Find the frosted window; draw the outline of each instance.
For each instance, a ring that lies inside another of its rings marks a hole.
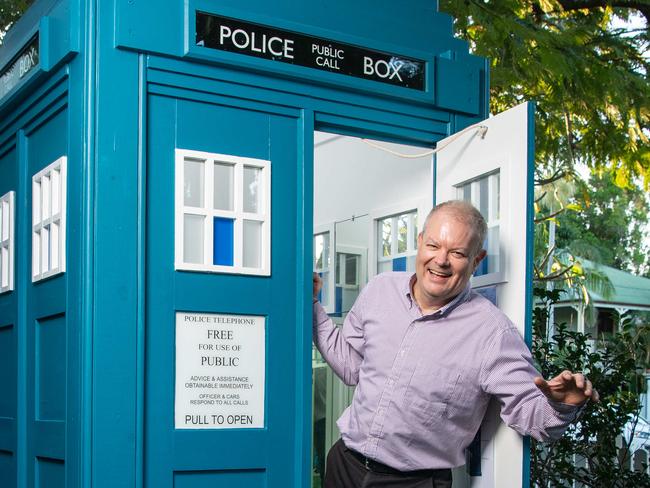
[[[66,233],[66,170],[67,158],[63,156],[40,171],[32,177],[32,280],[36,281],[65,271]]]
[[[243,227],[243,266],[257,268],[261,267],[262,253],[262,222],[256,221],[244,220]]]
[[[358,256],[350,254],[345,254],[345,285],[354,285],[358,284],[357,270],[358,262]]]
[[[184,203],[186,206],[197,207],[202,207],[204,201],[205,161],[190,159],[186,159],[185,164],[184,193]]]
[[[13,290],[14,272],[13,254],[14,252],[14,207],[15,193],[11,191],[0,197],[0,293],[2,293]]]
[[[395,270],[404,270],[406,265],[407,259],[417,253],[417,235],[418,231],[417,224],[417,211],[413,210],[408,212],[382,218],[377,220],[377,243],[378,247],[377,268],[377,273]],[[397,267],[392,264],[395,259],[399,259]]]
[[[243,177],[243,212],[256,213],[260,210],[260,199],[261,189],[260,185],[261,173],[261,169],[256,167],[244,166]]]
[[[315,236],[315,254],[314,252],[316,262],[315,266],[316,270],[325,269],[330,268],[330,238],[329,233],[323,233]]]
[[[184,262],[202,264],[204,261],[204,224],[205,216],[186,214],[184,218],[183,241],[184,239]]]
[[[271,171],[269,161],[223,154],[217,154],[181,149],[176,149],[176,177],[183,180],[176,180],[175,209],[175,269],[253,275],[270,275],[270,234],[271,226],[269,208],[270,189],[268,185]]]
[[[498,172],[495,172],[457,186],[457,193],[458,197],[473,204],[480,211],[487,223],[488,231],[485,241],[483,245],[487,252],[486,258],[481,263],[473,276],[480,276],[493,273],[497,273],[501,271],[501,267],[499,237],[499,194],[500,176]]]
[[[215,163],[214,168],[214,209],[221,210],[233,210],[234,206],[233,200],[234,196],[233,190],[234,188],[234,166],[230,164],[219,163]]]
[[[379,273],[385,272],[388,271],[392,271],[392,260],[386,260],[388,261],[384,261],[378,262],[377,271]]]
[[[398,219],[398,253],[403,253],[407,251],[408,227],[408,214],[404,214],[406,215],[401,215]]]

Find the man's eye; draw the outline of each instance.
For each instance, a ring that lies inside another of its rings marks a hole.
[[[459,251],[456,251],[452,252],[452,255],[457,258],[464,258],[465,256],[465,254]]]

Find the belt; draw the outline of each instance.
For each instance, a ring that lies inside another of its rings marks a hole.
[[[426,478],[427,477],[433,477],[442,474],[446,474],[451,470],[445,469],[431,469],[408,471],[401,471],[374,460],[366,457],[360,453],[352,449],[346,448],[351,455],[356,459],[369,471],[382,474],[387,474],[399,476],[413,476]]]

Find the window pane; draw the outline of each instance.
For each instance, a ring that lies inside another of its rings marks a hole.
[[[377,274],[388,271],[392,271],[392,260],[388,260],[386,261],[378,261],[377,268]]]
[[[260,199],[261,195],[261,175],[262,171],[261,168],[252,167],[248,166],[244,166],[243,179],[243,212],[257,213],[261,211]]]
[[[52,215],[58,214],[60,209],[60,187],[61,183],[60,178],[60,170],[53,170],[52,173]]]
[[[418,215],[416,211],[413,215],[413,240],[414,250],[417,249],[417,239],[419,231],[418,222]]]
[[[51,201],[50,190],[50,180],[49,176],[43,176],[41,183],[42,189],[42,204],[43,220],[47,219],[50,215],[50,205]]]
[[[2,280],[0,286],[5,287],[9,286],[9,250],[4,247],[1,249],[0,268],[2,276]]]
[[[234,262],[234,219],[215,217],[213,223],[214,223],[213,230],[213,264],[218,265],[233,266]]]
[[[199,207],[203,207],[204,197],[204,171],[205,166],[203,160],[185,159],[184,186],[184,203],[186,206]]]
[[[53,222],[51,226],[51,269],[58,269],[59,265],[59,225]]]
[[[379,252],[379,256],[387,257],[391,255],[392,226],[392,218],[386,218],[388,219],[378,220],[378,234]]]
[[[41,229],[41,269],[43,273],[47,272],[50,269],[49,252],[50,245],[49,240],[49,228],[46,226]]]
[[[329,304],[329,289],[330,273],[326,271],[321,273],[320,274],[322,282],[322,286],[319,299],[323,307],[327,307]]]
[[[262,268],[262,258],[261,254],[262,248],[262,222],[256,221],[244,220],[243,225],[243,267]]]
[[[229,164],[221,163],[215,163],[214,168],[214,208],[220,210],[233,210],[234,208],[233,198],[234,178],[234,166]]]
[[[490,217],[489,212],[489,177],[484,177],[479,180],[479,188],[480,200],[479,209],[478,209],[485,219],[489,220]]]
[[[471,183],[469,183],[462,186],[462,195],[461,199],[463,200],[471,203],[472,199],[471,198]]]
[[[336,282],[334,282],[338,285],[342,283],[342,279],[341,274],[342,263],[345,258],[345,254],[341,253],[336,253],[335,263],[336,265]]]
[[[408,214],[405,214],[398,217],[398,253],[402,253],[406,252],[408,248],[407,244],[408,232]]]
[[[489,273],[494,273],[500,271],[499,240],[499,226],[493,226],[488,229],[487,240],[487,262],[488,260],[487,271]]]
[[[34,232],[33,235],[32,250],[33,262],[32,264],[33,276],[38,276],[40,273],[40,232]]]
[[[345,261],[346,264],[345,269],[345,285],[354,285],[358,283],[357,272],[358,256],[353,254],[345,254]]]
[[[203,264],[204,260],[204,216],[196,215],[184,214],[183,245],[183,259],[185,263]]]
[[[33,183],[32,194],[33,199],[32,204],[33,224],[35,225],[41,222],[41,188],[40,181],[36,181]]]
[[[0,214],[0,229],[2,229],[0,232],[0,241],[6,241],[9,237],[9,225],[10,213],[9,204],[7,201],[3,201],[1,205]]]
[[[318,234],[314,237],[315,241],[315,248],[314,252],[315,264],[315,270],[326,269],[330,267],[329,258],[329,233],[321,233],[323,234]]]
[[[415,268],[416,256],[408,256],[407,258],[407,262],[406,271],[411,272],[415,272]]]

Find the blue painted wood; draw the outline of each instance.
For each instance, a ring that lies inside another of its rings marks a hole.
[[[9,486],[15,486],[17,481],[17,467],[18,445],[17,433],[18,425],[18,360],[19,356],[18,345],[19,328],[18,307],[18,288],[20,283],[17,278],[14,285],[14,291],[0,294],[0,479],[6,479]],[[15,136],[9,145],[5,146],[0,154],[0,197],[10,191],[18,191],[19,179]],[[18,272],[18,263],[15,259],[14,264],[16,277]],[[15,208],[14,212],[17,222],[18,216]],[[18,200],[14,203],[18,206]]]
[[[525,309],[526,313],[524,328],[524,339],[530,348],[532,344],[532,327],[533,285],[534,242],[534,182],[535,160],[535,102],[528,103],[528,119],[527,146],[528,150],[527,159],[527,178],[526,185],[527,189],[526,252],[526,293],[525,297],[526,303]],[[523,448],[522,487],[530,487],[530,465],[531,461],[530,444],[530,437],[524,437]]]

